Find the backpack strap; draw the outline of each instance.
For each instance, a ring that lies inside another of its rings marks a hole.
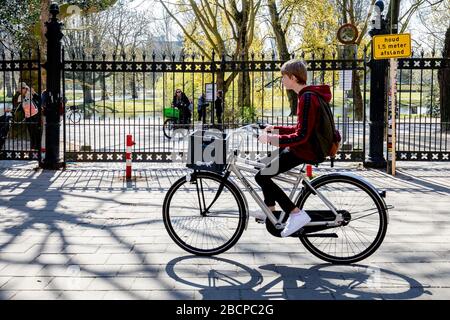
[[[331,108],[323,108],[327,114],[330,119],[331,123],[334,129],[336,127],[335,124],[333,114],[331,112]],[[314,95],[318,98],[319,102],[325,103],[328,104],[323,98],[323,97],[315,92],[311,91],[306,91],[302,94],[310,93]]]

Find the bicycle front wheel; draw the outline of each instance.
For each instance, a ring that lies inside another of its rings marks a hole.
[[[191,175],[182,178],[175,182],[166,195],[163,205],[163,219],[166,230],[177,245],[188,252],[198,255],[213,255],[223,253],[234,245],[239,239],[245,228],[247,217],[245,205],[241,194],[234,184],[220,175],[210,172],[196,172]]]
[[[338,213],[342,214],[344,221],[339,227],[316,229],[309,228],[312,232],[308,233],[308,227],[305,227],[306,235],[299,237],[306,249],[319,258],[328,262],[339,264],[355,263],[368,257],[375,252],[382,242],[386,233],[388,221],[387,214],[384,202],[375,190],[359,179],[350,176],[338,174],[331,175],[319,178],[311,183],[314,188],[335,206]],[[311,214],[312,221],[333,220],[333,215],[331,211],[320,198],[309,190],[305,190],[299,201],[298,206]]]

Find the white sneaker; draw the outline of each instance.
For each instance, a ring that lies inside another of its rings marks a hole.
[[[268,217],[260,210],[262,209],[257,209],[259,210],[253,210],[249,212],[249,216],[253,217],[257,220],[259,220],[266,221],[264,220]]]
[[[300,229],[311,221],[311,219],[307,213],[303,210],[302,209],[299,213],[290,214],[286,223],[285,227],[281,233],[281,237],[287,237],[289,236]]]

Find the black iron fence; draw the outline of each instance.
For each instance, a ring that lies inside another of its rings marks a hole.
[[[290,101],[280,81],[280,68],[283,62],[274,60],[272,56],[251,56],[251,60],[229,60],[205,61],[205,57],[193,56],[181,56],[178,60],[173,56],[129,57],[106,57],[84,56],[80,59],[65,54],[63,66],[63,89],[66,109],[62,119],[64,131],[61,140],[65,161],[123,161],[125,151],[125,135],[132,134],[136,143],[134,147],[134,161],[169,161],[173,152],[185,152],[187,145],[186,139],[176,138],[169,139],[164,133],[164,124],[167,118],[162,110],[170,108],[175,89],[180,88],[192,102],[191,127],[219,127],[225,131],[247,123],[262,121],[279,125],[293,125],[297,117],[291,115]],[[449,161],[449,122],[441,118],[441,112],[439,72],[449,68],[449,59],[422,56],[399,60],[398,87],[397,142],[397,160]],[[366,111],[371,93],[367,89],[370,69],[366,65],[366,59],[342,60],[317,59],[313,56],[303,57],[308,65],[310,85],[325,83],[330,85],[333,97],[330,103],[339,129],[344,137],[343,148],[338,156],[339,161],[363,161],[366,149]],[[0,66],[0,102],[2,134],[0,159],[23,160],[29,159],[40,160],[42,147],[31,146],[30,131],[20,108],[20,86],[24,82],[38,94],[42,94],[40,57],[38,52],[14,55],[1,55]],[[359,72],[362,110],[358,111],[354,103],[354,88],[347,83],[348,72]],[[267,146],[261,145],[256,141],[247,140],[241,150],[252,157],[268,151]],[[223,115],[219,124],[214,106],[218,87],[224,88]],[[205,114],[200,113],[197,107],[201,93],[206,93],[209,99]],[[248,74],[247,91],[238,89],[243,84],[238,75],[243,73]],[[6,117],[8,110],[15,110],[11,118]],[[226,88],[223,81],[228,81]]]
[[[187,150],[187,140],[174,135],[173,129],[182,129],[181,137],[186,135],[186,130],[211,127],[226,131],[248,123],[262,121],[278,125],[294,125],[297,120],[295,115],[296,95],[286,93],[282,85],[280,71],[283,61],[277,61],[274,55],[251,55],[247,57],[217,57],[213,52],[210,59],[197,55],[127,56],[114,56],[83,54],[73,48],[60,49],[61,25],[57,19],[58,5],[51,5],[51,20],[47,25],[49,42],[45,66],[48,72],[49,96],[45,118],[43,110],[31,121],[27,117],[22,103],[27,96],[21,89],[23,85],[37,94],[37,100],[45,99],[41,86],[41,58],[39,52],[7,56],[2,54],[0,60],[0,159],[22,160],[27,159],[41,160],[42,141],[50,141],[47,150],[46,167],[54,167],[60,149],[65,162],[88,161],[125,161],[126,135],[132,134],[134,139],[134,161],[173,161]],[[422,56],[399,60],[398,89],[397,98],[398,104],[396,142],[398,160],[449,161],[450,108],[448,98],[448,83],[442,80],[448,78],[450,58],[426,57]],[[328,84],[332,92],[331,107],[338,127],[343,137],[343,143],[337,161],[364,161],[367,153],[366,116],[369,98],[386,92],[369,92],[368,85],[370,70],[365,52],[364,57],[347,60],[331,59],[313,54],[299,57],[307,63],[309,85]],[[269,151],[268,146],[247,138],[240,149],[244,157],[258,157]],[[172,101],[177,88],[184,92],[191,110],[182,115],[181,119],[173,115]],[[39,126],[46,117],[48,121],[46,140],[42,138]],[[63,125],[60,139],[61,149],[57,143],[59,128],[59,114]],[[202,92],[206,101],[202,109],[197,109]],[[220,89],[224,97],[217,103]],[[380,110],[387,110],[386,106],[379,106]]]
[[[1,54],[0,61],[0,160],[41,160],[42,122],[43,119],[41,111],[34,117],[34,106],[40,110],[41,78],[40,51],[6,55],[5,53]],[[33,99],[34,104],[27,103],[27,99]]]
[[[439,72],[449,72],[450,66],[450,58],[435,57],[434,53],[427,58],[422,51],[419,57],[399,60],[397,82],[398,80],[398,92],[397,96],[398,106],[396,133],[397,138],[396,145],[398,160],[429,161],[450,161],[450,120],[448,108],[440,98],[442,90],[446,90],[445,85],[439,78]]]
[[[64,62],[64,97],[66,101],[65,134],[65,155],[67,161],[119,161],[124,159],[126,134],[132,134],[136,143],[134,147],[136,161],[162,161],[173,152],[185,150],[186,141],[182,139],[169,139],[164,133],[164,125],[167,119],[163,108],[170,108],[176,88],[182,90],[192,103],[191,123],[193,127],[214,126],[226,130],[249,123],[261,121],[279,125],[291,125],[296,123],[296,115],[292,116],[289,98],[281,83],[280,69],[283,61],[270,60],[265,56],[251,56],[251,60],[228,60],[223,57],[217,61],[205,61],[204,57],[194,56],[169,57],[152,55],[150,59],[143,55],[138,61],[134,55],[128,59],[124,56],[100,57],[83,55],[81,59],[66,55]],[[359,72],[362,80],[359,87],[362,95],[366,96],[366,67],[364,59],[342,60],[315,59],[314,55],[306,59],[309,72],[310,84],[330,83],[332,92],[331,106],[338,126],[344,137],[343,149],[337,159],[345,161],[360,161],[364,160],[366,99],[361,100],[360,118],[356,118],[357,111],[352,105],[351,83],[345,73]],[[253,141],[246,141],[243,147],[244,153],[257,154],[268,147]],[[220,120],[214,107],[218,89],[223,90],[222,115]],[[206,94],[208,105],[203,114],[198,108],[198,101],[202,93]]]

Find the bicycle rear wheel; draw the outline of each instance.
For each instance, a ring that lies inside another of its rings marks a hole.
[[[165,136],[169,139],[181,139],[185,137],[189,134],[189,124],[179,124],[176,119],[171,118],[164,121],[163,130]]]
[[[166,230],[177,245],[188,252],[198,255],[215,255],[226,251],[236,243],[242,234],[247,220],[245,205],[239,190],[231,182],[220,175],[210,172],[197,172],[182,178],[173,184],[166,195],[163,205],[163,219]]]
[[[81,118],[81,113],[78,111],[72,111],[69,116],[69,120],[71,123],[78,124],[80,122]]]
[[[169,139],[171,139],[173,136],[175,128],[175,125],[176,123],[174,119],[166,119],[163,125],[163,132],[165,136]]]
[[[388,221],[387,214],[384,202],[375,190],[362,181],[354,177],[338,174],[333,174],[319,178],[312,182],[313,187],[333,204],[337,210],[344,217],[344,222],[339,227],[325,228],[304,227],[305,234],[299,238],[303,244],[312,254],[325,261],[337,264],[344,264],[353,263],[365,259],[375,252],[382,242],[386,233]],[[333,220],[333,215],[331,211],[318,196],[313,194],[310,190],[305,190],[297,205],[308,213],[309,211],[313,221]]]

